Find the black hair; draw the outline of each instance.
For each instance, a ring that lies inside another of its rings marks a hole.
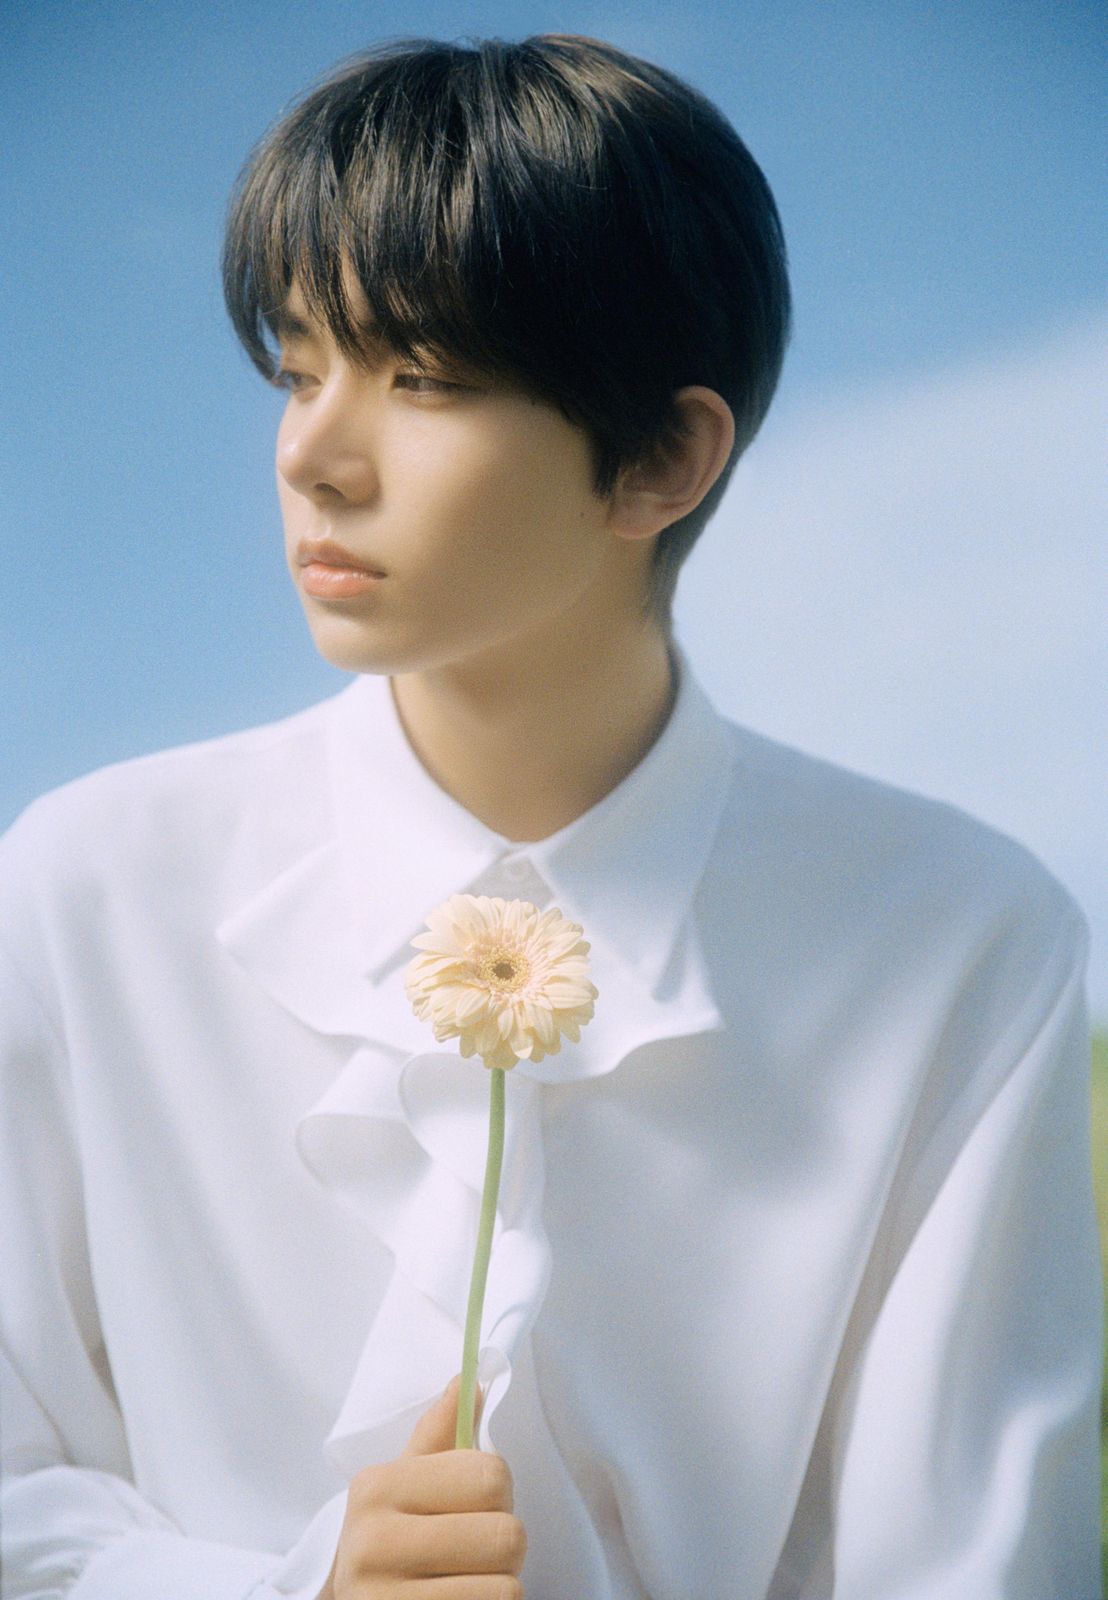
[[[257,369],[272,383],[279,367],[264,338],[279,336],[280,314],[295,275],[312,318],[327,328],[348,359],[359,362],[367,344],[343,285],[343,257],[349,257],[381,341],[403,357],[425,352],[509,378],[558,406],[592,440],[596,492],[609,494],[623,468],[646,459],[679,427],[672,396],[684,385],[703,384],[721,394],[735,414],[736,440],[728,465],[701,505],[657,538],[647,610],[667,626],[679,568],[720,498],[733,465],[761,426],[777,384],[790,331],[791,306],[785,245],[777,208],[764,175],[733,128],[707,99],[672,74],[601,42],[573,36],[537,36],[517,43],[492,40],[465,45],[423,40],[393,41],[343,60],[270,128],[244,162],[229,203],[222,258],[224,296],[235,331]]]

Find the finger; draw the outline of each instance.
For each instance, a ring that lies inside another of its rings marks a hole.
[[[401,1516],[389,1530],[389,1555],[397,1570],[413,1577],[437,1577],[460,1574],[517,1575],[522,1571],[526,1550],[526,1534],[520,1520],[504,1512],[468,1512],[428,1516]]]
[[[402,1456],[423,1455],[453,1449],[456,1435],[458,1401],[461,1379],[460,1374],[454,1377],[441,1396],[430,1406],[417,1423]]]
[[[524,1589],[519,1577],[511,1575],[453,1575],[426,1579],[415,1579],[406,1583],[403,1592],[406,1600],[524,1600]]]
[[[387,1470],[368,1469],[350,1484],[359,1511],[386,1510],[424,1516],[458,1512],[491,1511],[512,1512],[514,1504],[513,1478],[505,1458],[493,1452],[452,1449],[423,1456],[400,1457],[388,1464]]]

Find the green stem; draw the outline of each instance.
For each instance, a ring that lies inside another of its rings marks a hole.
[[[505,1071],[500,1068],[488,1068],[490,1076],[490,1111],[488,1149],[477,1241],[469,1294],[463,1349],[462,1375],[459,1395],[455,1448],[473,1448],[476,1379],[484,1298],[492,1242],[501,1169],[504,1139]]]

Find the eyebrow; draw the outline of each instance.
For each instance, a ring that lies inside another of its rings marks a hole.
[[[308,343],[319,346],[323,343],[317,330],[311,325],[282,306],[272,316],[273,330],[280,344],[290,346],[299,343]],[[366,349],[384,354],[391,348],[383,338],[375,322],[362,322],[357,325],[359,335]]]
[[[289,341],[298,340],[306,341],[315,339],[316,335],[310,325],[283,308],[279,308],[273,315],[272,324],[275,332],[279,338]]]

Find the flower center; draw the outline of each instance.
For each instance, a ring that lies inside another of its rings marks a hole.
[[[477,969],[479,980],[494,990],[505,993],[516,993],[527,983],[531,971],[530,964],[522,952],[511,947],[497,946],[486,951],[479,959]]]

